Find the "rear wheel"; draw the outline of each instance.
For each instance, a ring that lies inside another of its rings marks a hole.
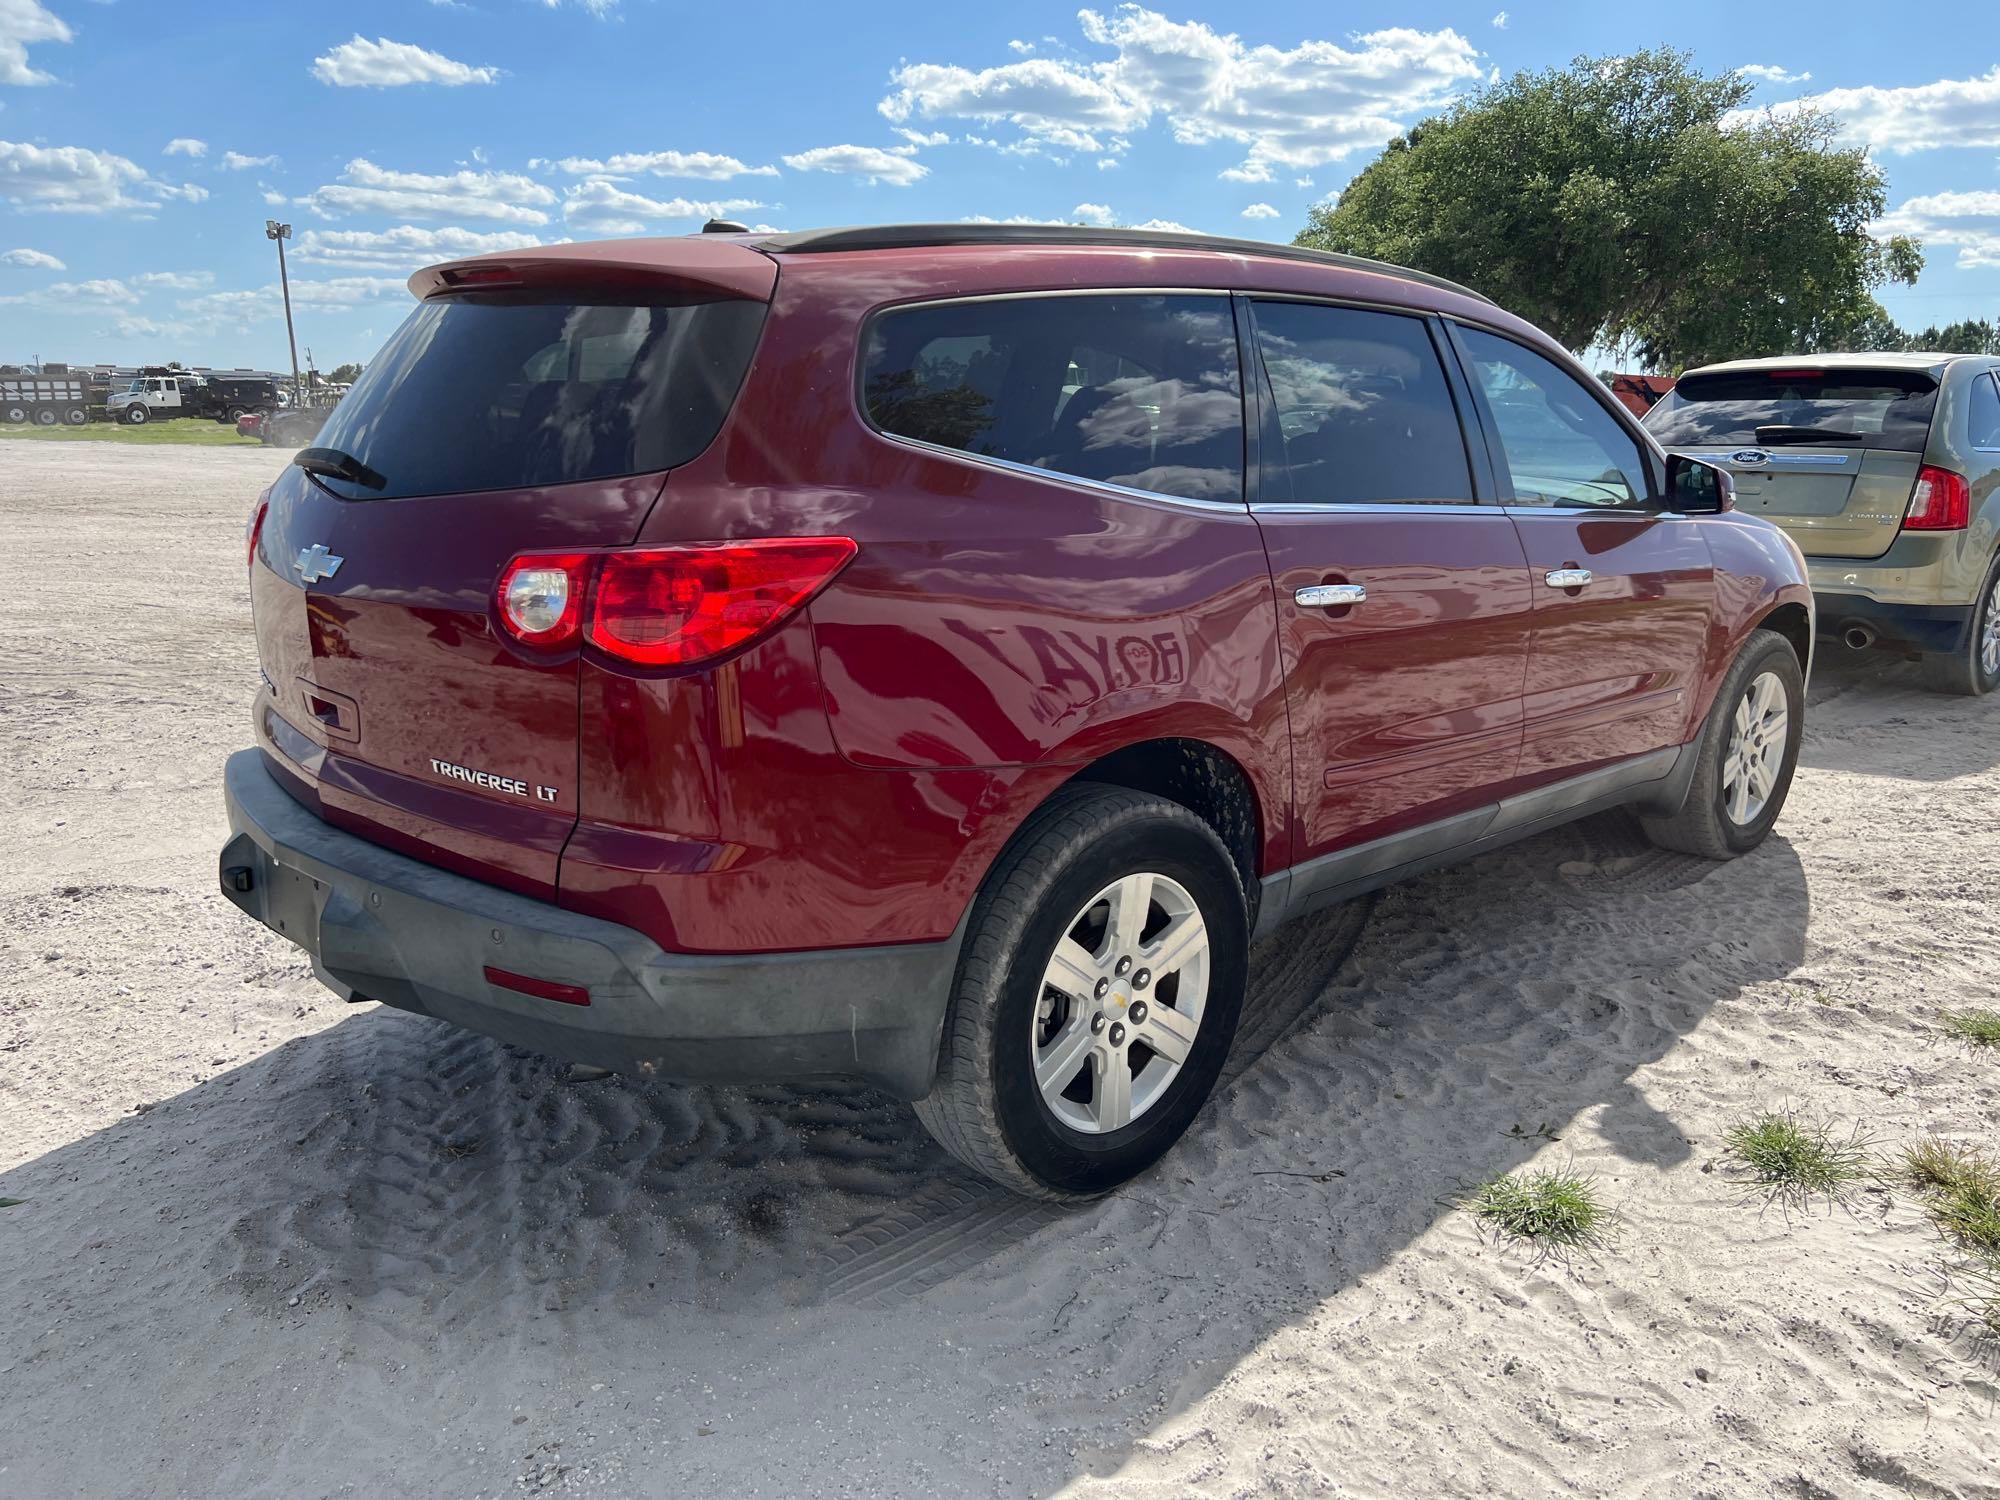
[[[25,424],[30,417],[26,406],[16,404],[7,406],[1,414],[7,423],[15,425]]]
[[[1966,641],[1955,654],[1925,656],[1922,665],[1926,683],[1936,691],[1965,696],[1985,695],[2000,686],[2000,558],[1995,559],[1982,583],[1969,624]]]
[[[68,408],[64,414],[65,420],[70,426],[82,426],[87,424],[89,420],[89,414],[87,409],[80,406]]]
[[[1187,1128],[1214,1086],[1236,1030],[1247,964],[1247,909],[1238,870],[1215,832],[1183,807],[1127,790],[1079,784],[1062,790],[1031,819],[978,896],[945,1023],[938,1078],[916,1113],[940,1143],[967,1166],[1020,1193],[1051,1199],[1092,1196],[1115,1187],[1160,1158]]]
[[[1696,745],[1697,767],[1682,809],[1670,817],[1641,819],[1648,838],[1662,847],[1717,860],[1727,860],[1754,849],[1767,836],[1786,800],[1797,762],[1805,698],[1803,673],[1790,642],[1772,631],[1754,631],[1722,683]]]
[[[59,420],[58,413],[52,408],[41,408],[34,413],[34,420],[37,426],[51,427],[57,425]]]

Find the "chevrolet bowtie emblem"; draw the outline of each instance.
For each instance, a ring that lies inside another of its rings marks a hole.
[[[308,548],[301,549],[294,560],[293,566],[307,584],[333,577],[344,561],[343,557],[332,554],[324,544],[315,544]]]

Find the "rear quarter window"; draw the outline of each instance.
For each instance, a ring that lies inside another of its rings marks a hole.
[[[885,311],[867,325],[860,396],[869,421],[885,433],[957,451],[1173,497],[1209,501],[1243,500],[1243,418],[1233,313],[1227,297],[1107,294],[1008,298],[919,305]]]

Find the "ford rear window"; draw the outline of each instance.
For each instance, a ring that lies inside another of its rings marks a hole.
[[[1819,369],[1803,366],[1796,369],[1727,371],[1684,376],[1644,417],[1644,424],[1666,447],[1806,445],[1921,452],[1926,444],[1937,392],[1937,379],[1922,370]]]
[[[349,456],[382,480],[380,488],[316,474],[319,482],[348,499],[377,499],[537,487],[655,472],[685,464],[710,443],[722,424],[746,370],[767,308],[760,302],[725,300],[602,303],[527,299],[518,294],[488,293],[429,299],[416,308],[357,380],[315,442]]]

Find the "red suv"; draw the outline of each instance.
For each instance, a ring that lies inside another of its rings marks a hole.
[[[678,1080],[861,1076],[903,1096],[953,1155],[1006,1185],[1047,1198],[1104,1191],[1159,1157],[1201,1108],[1232,1043],[1251,941],[1299,914],[1598,810],[1631,805],[1662,845],[1722,859],[1757,846],[1784,803],[1799,741],[1814,617],[1799,554],[1775,527],[1732,512],[1726,475],[1663,451],[1560,346],[1469,290],[1400,268],[1277,246],[1140,232],[939,226],[574,244],[457,262],[415,276],[416,310],[254,512],[247,551],[263,677],[252,748],[228,761],[224,893],[308,951],[328,986],[589,1065]]]

